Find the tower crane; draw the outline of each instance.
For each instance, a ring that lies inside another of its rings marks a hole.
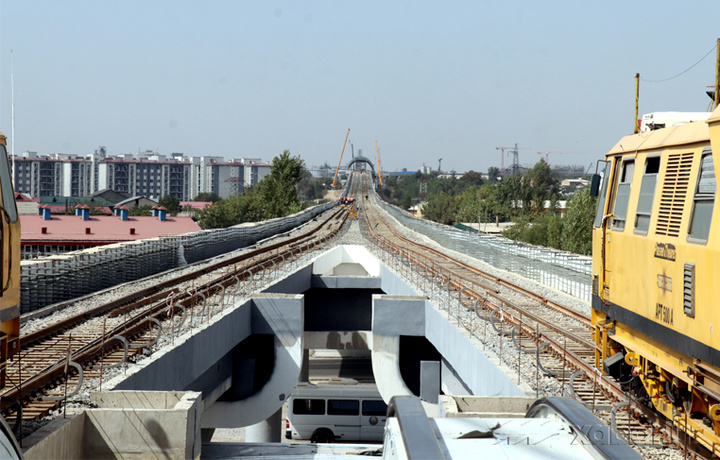
[[[335,173],[333,181],[331,185],[331,188],[335,188],[337,187],[337,183],[336,183],[339,170],[342,160],[342,158],[347,141],[347,140],[349,136],[350,129],[348,128],[346,136],[341,153],[340,159]]]
[[[378,170],[378,174],[380,187],[383,187],[382,176],[380,163],[378,146],[377,144],[377,140],[375,141],[376,147],[376,151]]]
[[[513,173],[519,169],[519,155],[518,150],[523,149],[530,149],[528,148],[519,148],[516,142],[514,147],[496,147],[496,150],[501,150],[501,174],[504,174],[504,162],[505,150],[506,150],[513,155]]]

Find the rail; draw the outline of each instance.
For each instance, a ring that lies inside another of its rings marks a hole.
[[[501,269],[516,273],[542,284],[566,293],[587,302],[591,300],[591,291],[592,261],[590,257],[559,250],[521,243],[500,236],[478,233],[471,233],[440,225],[430,221],[415,218],[405,211],[381,200],[376,200],[381,207],[404,225],[430,237],[447,247],[467,254]]]

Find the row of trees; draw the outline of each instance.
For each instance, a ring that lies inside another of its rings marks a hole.
[[[508,175],[497,181],[499,171],[488,170],[489,180],[485,183],[479,173],[469,172],[459,179],[454,178],[444,179],[418,173],[413,176],[389,182],[390,189],[384,194],[386,198],[407,209],[418,196],[419,184],[426,181],[427,196],[422,211],[424,218],[448,225],[466,222],[517,222],[504,236],[533,244],[548,246],[579,253],[589,254],[591,250],[591,230],[596,204],[587,191],[577,192],[570,201],[566,216],[561,219],[555,204],[562,199],[558,180],[554,178],[549,166],[544,160],[540,160],[535,166],[524,174]]]
[[[423,211],[424,218],[448,225],[466,222],[503,222],[512,221],[517,223],[504,233],[509,238],[534,244],[548,246],[579,253],[589,254],[591,250],[591,232],[596,203],[586,190],[576,193],[570,201],[565,217],[561,218],[555,204],[562,198],[558,182],[545,161],[541,159],[535,166],[524,174],[519,173],[499,179],[497,168],[490,168],[487,182],[480,173],[471,171],[458,178],[453,177],[440,179],[436,176],[417,173],[401,178],[387,178],[381,194],[387,200],[408,208],[419,199],[420,184],[425,183],[426,199]],[[320,199],[330,181],[313,179],[305,169],[304,161],[297,157],[292,157],[287,150],[274,159],[270,174],[255,186],[248,188],[241,194],[222,199],[215,195],[195,197],[196,199],[214,201],[213,205],[199,212],[197,218],[201,228],[223,228],[245,222],[254,222],[292,214],[303,209],[308,201]],[[163,197],[159,202],[171,212],[180,206],[169,197]]]

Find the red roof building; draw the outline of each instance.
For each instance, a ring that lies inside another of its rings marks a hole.
[[[213,202],[205,201],[180,201],[180,207],[183,208],[188,207],[197,210],[202,210],[209,206],[213,206]]]
[[[157,217],[143,216],[128,216],[127,209],[118,209],[120,216],[89,215],[89,207],[78,207],[78,215],[53,215],[49,206],[41,206],[42,215],[20,215],[21,225],[21,240],[23,259],[67,252],[97,246],[164,236],[175,236],[202,230],[190,217],[172,217],[161,211]]]

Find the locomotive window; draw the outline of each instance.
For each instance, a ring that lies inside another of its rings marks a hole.
[[[712,157],[712,153],[702,156],[700,172],[694,198],[694,203],[693,210],[690,222],[688,241],[693,242],[702,243],[707,242],[710,230],[716,190],[716,179]],[[707,148],[703,153],[711,149]]]
[[[17,222],[18,216],[12,183],[9,161],[5,147],[6,146],[0,145],[0,193],[2,193],[2,203],[6,211],[11,222]]]
[[[596,227],[600,227],[602,224],[602,220],[604,216],[605,209],[605,205],[607,193],[608,185],[610,181],[609,178],[612,164],[609,160],[606,164],[604,172],[602,175],[602,183],[599,197],[598,198],[598,207],[596,213],[594,225]]]
[[[640,191],[636,214],[635,229],[635,233],[647,234],[649,226],[654,198],[655,191],[660,162],[660,157],[652,157],[646,159],[645,170],[642,181]]]
[[[612,229],[621,231],[624,230],[629,198],[632,179],[634,171],[634,160],[624,161],[623,163],[613,211],[613,220]]]

